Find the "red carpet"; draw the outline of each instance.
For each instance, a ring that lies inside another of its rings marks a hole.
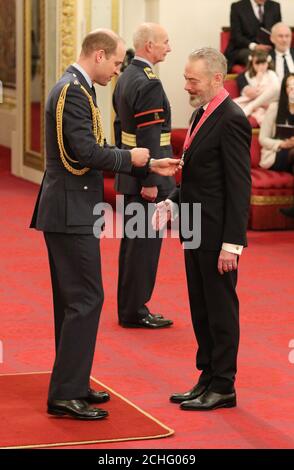
[[[92,373],[97,378],[173,429],[176,433],[167,439],[133,441],[103,444],[103,448],[165,448],[169,449],[186,448],[200,449],[221,448],[249,449],[294,448],[294,365],[288,358],[290,352],[289,343],[294,337],[294,231],[278,232],[249,232],[249,247],[241,257],[239,279],[241,337],[237,383],[238,407],[206,413],[182,412],[167,399],[173,391],[185,391],[196,382],[195,361],[195,343],[190,320],[182,252],[178,240],[168,239],[164,241],[156,287],[151,306],[154,312],[161,312],[176,322],[171,329],[152,331],[122,329],[117,325],[116,305],[117,265],[119,240],[103,240],[101,244],[105,298]],[[0,374],[50,370],[54,355],[52,304],[48,265],[42,234],[28,229],[30,219],[38,187],[22,180],[0,173],[0,297],[0,336],[3,346],[3,362],[0,366]]]
[[[31,374],[9,375],[0,376],[0,414],[1,418],[0,443],[0,448],[51,447],[66,445],[89,444],[142,439],[152,439],[169,436],[174,432],[160,423],[111,390],[111,401],[101,407],[110,411],[112,418],[94,422],[85,422],[46,415],[45,411],[44,398],[47,392],[50,374],[46,373]],[[107,389],[105,385],[92,381],[91,385],[98,390]]]

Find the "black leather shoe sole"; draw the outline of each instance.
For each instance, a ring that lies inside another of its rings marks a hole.
[[[181,410],[192,411],[210,411],[222,408],[232,408],[237,406],[236,399],[235,401],[222,403],[223,404],[217,404],[213,406],[209,407],[200,407],[202,406],[195,407],[187,405],[183,405],[183,402],[180,406]]]
[[[76,414],[75,412],[60,410],[58,408],[54,408],[48,407],[47,412],[49,415],[58,416],[70,416],[71,418],[84,420],[87,421],[94,421],[94,420],[106,418],[108,416],[108,412],[100,409],[99,413],[94,414],[96,415],[89,416],[80,414]]]
[[[227,396],[222,398],[220,394],[215,394],[212,392],[206,392],[194,400],[186,401],[181,403],[180,407],[182,410],[193,411],[209,411],[221,408],[231,408],[236,406],[237,404],[236,396],[231,397]],[[217,397],[214,395],[218,395]]]
[[[47,409],[47,413],[55,416],[62,417],[69,416],[69,417],[81,420],[96,420],[105,418],[108,416],[108,412],[104,410],[98,409],[93,409],[89,408],[88,410],[78,411],[67,408],[67,409],[60,407],[60,408],[48,405]]]
[[[138,323],[130,323],[120,322],[119,325],[124,328],[136,328],[155,329],[164,328],[169,327],[173,325],[173,321],[167,321],[169,320],[163,321],[159,319],[155,321],[157,322],[150,322],[142,323],[144,322]]]

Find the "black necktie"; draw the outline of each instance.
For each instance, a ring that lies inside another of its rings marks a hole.
[[[264,15],[263,11],[263,7],[262,5],[258,5],[258,15],[260,23],[263,23],[263,17]]]
[[[204,111],[203,107],[200,107],[196,113],[192,126],[190,131],[190,135],[192,134],[196,126],[200,120],[204,112]]]
[[[283,57],[284,74],[284,77],[288,75],[289,74],[289,70],[288,65],[286,59],[286,55],[281,56]]]

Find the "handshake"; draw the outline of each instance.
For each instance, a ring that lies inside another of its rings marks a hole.
[[[167,158],[157,159],[150,158],[149,150],[145,148],[134,148],[130,151],[131,155],[132,164],[136,167],[143,167],[149,162],[149,170],[150,172],[158,174],[162,176],[174,176],[182,167],[182,163],[180,159]]]

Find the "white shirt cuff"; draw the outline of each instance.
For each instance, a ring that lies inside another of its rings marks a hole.
[[[178,204],[169,199],[166,199],[165,202],[168,202],[170,204],[171,210],[171,220],[174,221],[179,215],[179,209]]]
[[[242,251],[243,251],[243,247],[242,245],[238,245],[227,243],[223,243],[222,245],[222,249],[231,253],[238,254],[236,255],[241,255]]]
[[[252,52],[256,47],[257,43],[253,42],[249,44],[249,48]]]

